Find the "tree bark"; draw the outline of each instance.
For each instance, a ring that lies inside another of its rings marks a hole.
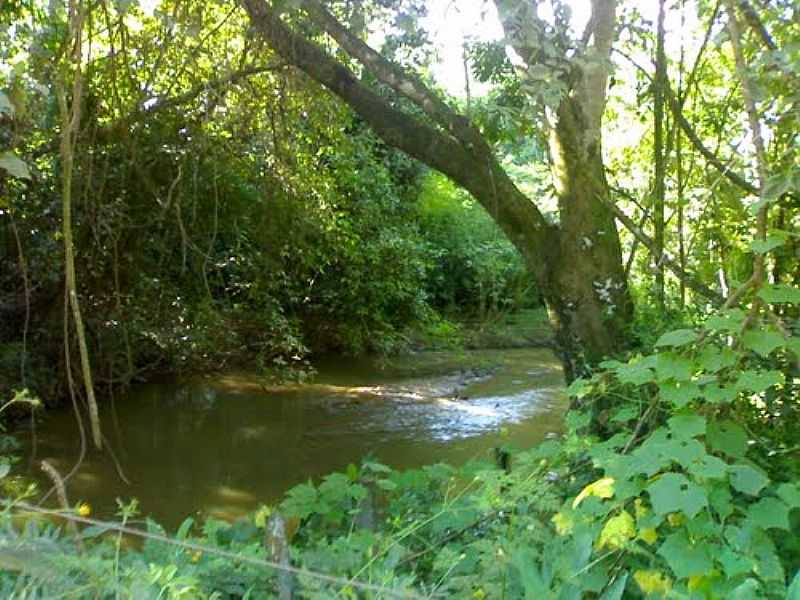
[[[567,380],[580,375],[585,367],[625,348],[628,340],[626,331],[632,308],[627,289],[619,241],[613,215],[605,204],[610,196],[601,158],[600,123],[605,102],[608,68],[606,64],[613,36],[613,0],[594,0],[602,13],[596,21],[594,49],[607,59],[599,68],[589,67],[577,76],[576,92],[563,101],[552,135],[559,182],[560,225],[550,224],[534,203],[519,190],[507,174],[478,130],[463,116],[457,113],[423,84],[380,55],[340,24],[317,0],[303,2],[311,19],[376,78],[416,104],[433,122],[423,122],[370,90],[346,67],[309,40],[289,28],[266,0],[242,0],[254,29],[267,41],[276,53],[341,98],[388,144],[441,172],[470,192],[492,217],[524,257],[547,304],[554,326]]]

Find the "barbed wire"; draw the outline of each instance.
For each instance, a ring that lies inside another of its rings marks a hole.
[[[164,535],[141,530],[116,522],[85,517],[60,510],[48,509],[22,502],[11,502],[7,500],[3,502],[11,510],[22,510],[48,516],[60,518],[73,522],[105,528],[106,530],[181,547],[187,550],[209,554],[261,567],[265,567],[288,572],[298,576],[307,577],[342,587],[352,587],[367,591],[377,592],[397,598],[412,600],[430,600],[431,596],[424,596],[414,592],[395,590],[378,585],[283,564],[266,559],[242,555],[228,550],[177,539]]]

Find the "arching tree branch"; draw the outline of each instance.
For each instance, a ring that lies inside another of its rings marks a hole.
[[[535,205],[515,186],[486,145],[479,147],[466,143],[401,111],[363,85],[350,70],[328,55],[323,49],[289,29],[270,5],[263,0],[242,0],[253,26],[278,54],[345,101],[357,114],[367,122],[382,140],[448,176],[471,193],[493,217],[515,246],[520,250],[538,281],[547,281],[548,258],[558,246],[552,242],[558,231],[549,224]]]

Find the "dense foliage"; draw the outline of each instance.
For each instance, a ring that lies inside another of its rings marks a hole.
[[[796,1],[659,3],[652,22],[639,3],[594,1],[595,15],[583,37],[570,29],[568,5],[554,0],[549,21],[523,1],[496,2],[506,29],[502,40],[464,40],[464,70],[491,92],[446,104],[430,76],[430,40],[421,26],[425,2],[260,2],[162,0],[155,11],[126,0],[91,5],[8,1],[0,12],[0,396],[12,399],[0,412],[85,393],[71,382],[87,381],[81,326],[72,328],[67,303],[81,300],[95,379],[102,390],[159,372],[246,366],[308,374],[311,352],[395,352],[425,336],[463,339],[457,319],[486,323],[514,309],[549,304],[559,337],[573,401],[563,436],[531,449],[498,448],[491,461],[397,472],[372,460],[290,490],[284,501],[237,523],[187,520],[170,542],[159,525],[146,519],[144,543],[86,520],[90,507],[65,508],[87,528],[36,518],[36,507],[18,504],[34,493],[9,474],[15,447],[2,437],[0,468],[5,500],[0,515],[0,590],[4,597],[269,598],[292,585],[299,598],[351,597],[570,598],[800,599],[800,358],[798,273],[800,7]],[[426,151],[391,124],[370,122],[363,99],[404,124],[416,124],[455,154],[427,158],[472,185],[472,195],[390,145]],[[570,110],[587,117],[576,80],[608,70],[584,81],[609,87],[602,132],[588,145]],[[276,542],[269,526],[284,518],[293,578],[264,565]],[[604,8],[611,61],[585,53]],[[520,229],[497,207],[507,202],[537,224],[511,242],[501,233]],[[575,332],[592,333],[594,347],[618,350],[604,361],[576,360],[590,344]],[[366,58],[336,24],[360,41],[379,31],[380,54]],[[335,67],[328,70],[280,46],[281,34]],[[79,285],[71,292],[66,223],[73,227]],[[134,502],[119,505],[122,523],[140,525]],[[445,107],[415,98],[433,89]],[[401,66],[419,75],[403,90]],[[592,279],[603,267],[625,279]],[[588,147],[593,161],[575,165]]]
[[[149,16],[129,2],[96,11],[87,23],[92,44],[104,49],[126,44],[110,61],[99,55],[85,64],[85,99],[77,145],[74,219],[79,293],[83,303],[96,379],[104,388],[165,371],[217,368],[234,365],[304,374],[309,352],[393,352],[408,345],[408,328],[424,329],[447,318],[486,318],[499,311],[533,304],[529,279],[515,251],[490,220],[437,176],[381,142],[355,117],[287,66],[248,59],[249,45],[242,50],[224,43],[242,23],[221,4],[194,8],[176,20],[166,5]],[[21,170],[0,169],[0,392],[25,385],[50,402],[60,399],[65,391],[61,300],[64,294],[58,145],[51,132],[57,102],[51,86],[57,74],[45,58],[58,55],[65,14],[28,13],[22,5],[2,13],[4,33],[15,41],[3,48],[2,62],[9,67],[0,106],[3,155]],[[209,82],[223,63],[234,74]],[[177,71],[158,68],[166,62],[187,65]],[[38,54],[25,53],[26,44],[36,45]]]

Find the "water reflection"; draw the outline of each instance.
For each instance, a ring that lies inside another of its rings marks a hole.
[[[411,467],[438,461],[463,462],[502,442],[528,447],[559,429],[565,403],[560,372],[553,356],[544,350],[523,349],[498,353],[476,352],[460,358],[462,362],[486,365],[481,369],[454,372],[451,364],[432,355],[421,356],[382,373],[367,362],[322,366],[315,384],[268,388],[252,376],[234,375],[138,386],[115,404],[115,411],[105,410],[105,427],[130,486],[120,480],[108,455],[91,453],[69,485],[71,501],[88,500],[100,516],[110,516],[116,508],[115,497],[137,497],[144,512],[173,528],[185,515],[196,513],[233,519],[263,503],[276,502],[291,485],[347,466],[368,454],[395,467]],[[79,449],[71,413],[53,413],[39,426],[37,456],[51,460],[62,473],[68,471]]]

